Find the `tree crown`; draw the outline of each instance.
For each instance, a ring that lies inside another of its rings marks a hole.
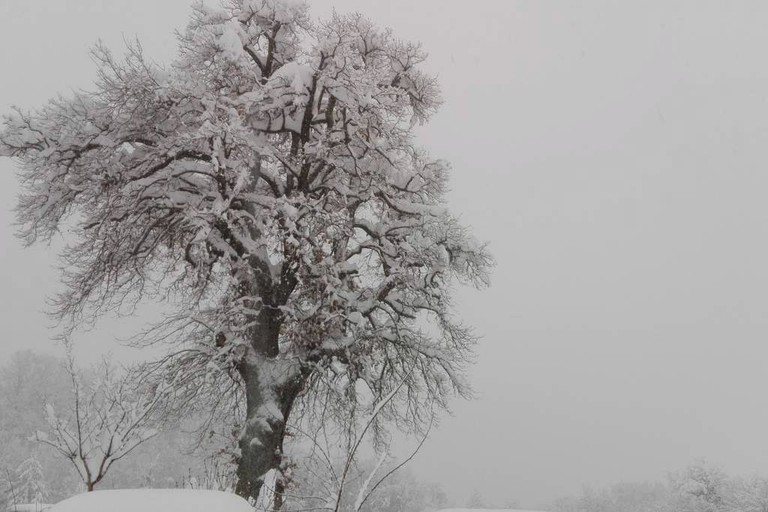
[[[101,45],[93,50],[100,76],[93,90],[53,100],[39,110],[8,115],[0,135],[0,154],[17,159],[25,189],[17,209],[26,243],[49,239],[65,226],[72,229],[71,244],[63,251],[65,291],[57,297],[55,315],[74,324],[110,310],[121,310],[144,298],[172,295],[178,312],[152,332],[151,340],[174,339],[184,344],[173,360],[182,375],[207,375],[246,361],[286,361],[268,372],[273,379],[288,379],[301,368],[312,368],[314,388],[355,403],[362,382],[374,401],[402,385],[390,414],[412,425],[454,391],[469,391],[461,373],[476,338],[452,314],[451,281],[486,286],[491,256],[444,206],[449,165],[431,157],[414,143],[413,125],[427,121],[440,102],[436,81],[419,69],[426,56],[418,45],[402,42],[359,15],[336,15],[320,23],[310,19],[306,2],[290,0],[231,0],[216,10],[198,4],[186,30],[179,34],[180,52],[174,63],[164,67],[148,61],[137,42],[120,61]],[[275,323],[276,342],[256,342],[254,332],[265,325],[268,312]],[[199,393],[200,381],[175,374],[173,384]]]

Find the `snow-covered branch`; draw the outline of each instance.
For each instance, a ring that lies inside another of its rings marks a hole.
[[[74,398],[71,411],[57,412],[51,404],[45,405],[47,423],[49,427],[47,432],[35,431],[34,439],[53,448],[71,462],[89,492],[102,481],[113,464],[125,457],[140,445],[158,434],[153,414],[158,398],[146,389],[141,389],[133,380],[106,361],[98,367],[96,375],[86,377],[81,370],[76,368],[70,351],[68,359],[67,368],[71,378]]]

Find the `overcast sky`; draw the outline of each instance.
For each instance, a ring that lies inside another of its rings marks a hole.
[[[768,39],[768,2],[656,2],[474,0],[314,0],[314,13],[359,10],[405,39],[420,40],[431,55],[428,66],[442,84],[446,105],[420,135],[424,146],[454,164],[450,204],[490,247],[498,263],[490,291],[461,291],[457,310],[483,336],[472,378],[480,398],[472,403],[457,402],[412,467],[442,485],[461,503],[476,488],[491,502],[515,499],[528,506],[580,490],[582,484],[601,485],[619,481],[659,479],[702,456],[732,472],[768,474],[768,232],[768,67],[765,62]],[[88,86],[95,74],[87,49],[98,37],[118,51],[124,37],[140,37],[148,54],[163,63],[175,54],[174,28],[183,27],[188,13],[188,0],[58,0],[54,1],[0,0],[0,112],[14,104],[32,108],[58,92]],[[14,235],[12,207],[18,187],[10,161],[0,161],[0,361],[22,348],[58,353],[44,315],[44,296],[56,288],[55,259],[46,247],[23,249]],[[107,350],[131,358],[112,341],[141,323],[106,321],[101,329],[76,340],[84,360]]]

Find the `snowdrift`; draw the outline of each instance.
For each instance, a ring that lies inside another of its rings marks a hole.
[[[167,490],[155,489],[136,489],[134,490],[107,490],[81,494],[67,499],[51,507],[47,512],[203,512],[221,511],[226,512],[254,512],[253,508],[242,498],[236,495],[218,491],[171,489]]]

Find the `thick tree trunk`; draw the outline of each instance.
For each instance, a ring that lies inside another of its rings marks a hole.
[[[236,491],[242,497],[257,499],[264,483],[264,478],[271,469],[277,471],[275,494],[273,509],[279,510],[283,502],[285,484],[282,473],[284,460],[283,449],[287,421],[292,407],[307,377],[295,364],[279,359],[278,340],[280,323],[277,314],[259,314],[260,322],[252,346],[253,352],[241,363],[240,370],[245,386],[247,419],[239,444],[241,452],[237,470],[238,481]]]
[[[246,407],[247,421],[239,443],[241,452],[237,472],[238,476],[237,493],[246,498],[257,498],[263,482],[264,476],[272,469],[279,470],[282,460],[281,448],[285,421],[277,417],[271,418],[264,417],[270,398],[271,390],[265,388],[261,381],[260,368],[250,363],[246,363],[241,371],[246,387]]]
[[[245,428],[239,443],[241,452],[237,473],[238,481],[236,492],[243,497],[255,499],[259,495],[265,476],[271,470],[277,470],[274,511],[282,506],[285,483],[282,477],[283,461],[283,444],[286,432],[286,423],[293,405],[302,388],[304,377],[300,374],[286,382],[272,385],[268,382],[271,372],[264,368],[274,368],[273,361],[265,360],[256,364],[248,363],[242,373],[246,384],[247,419]]]

